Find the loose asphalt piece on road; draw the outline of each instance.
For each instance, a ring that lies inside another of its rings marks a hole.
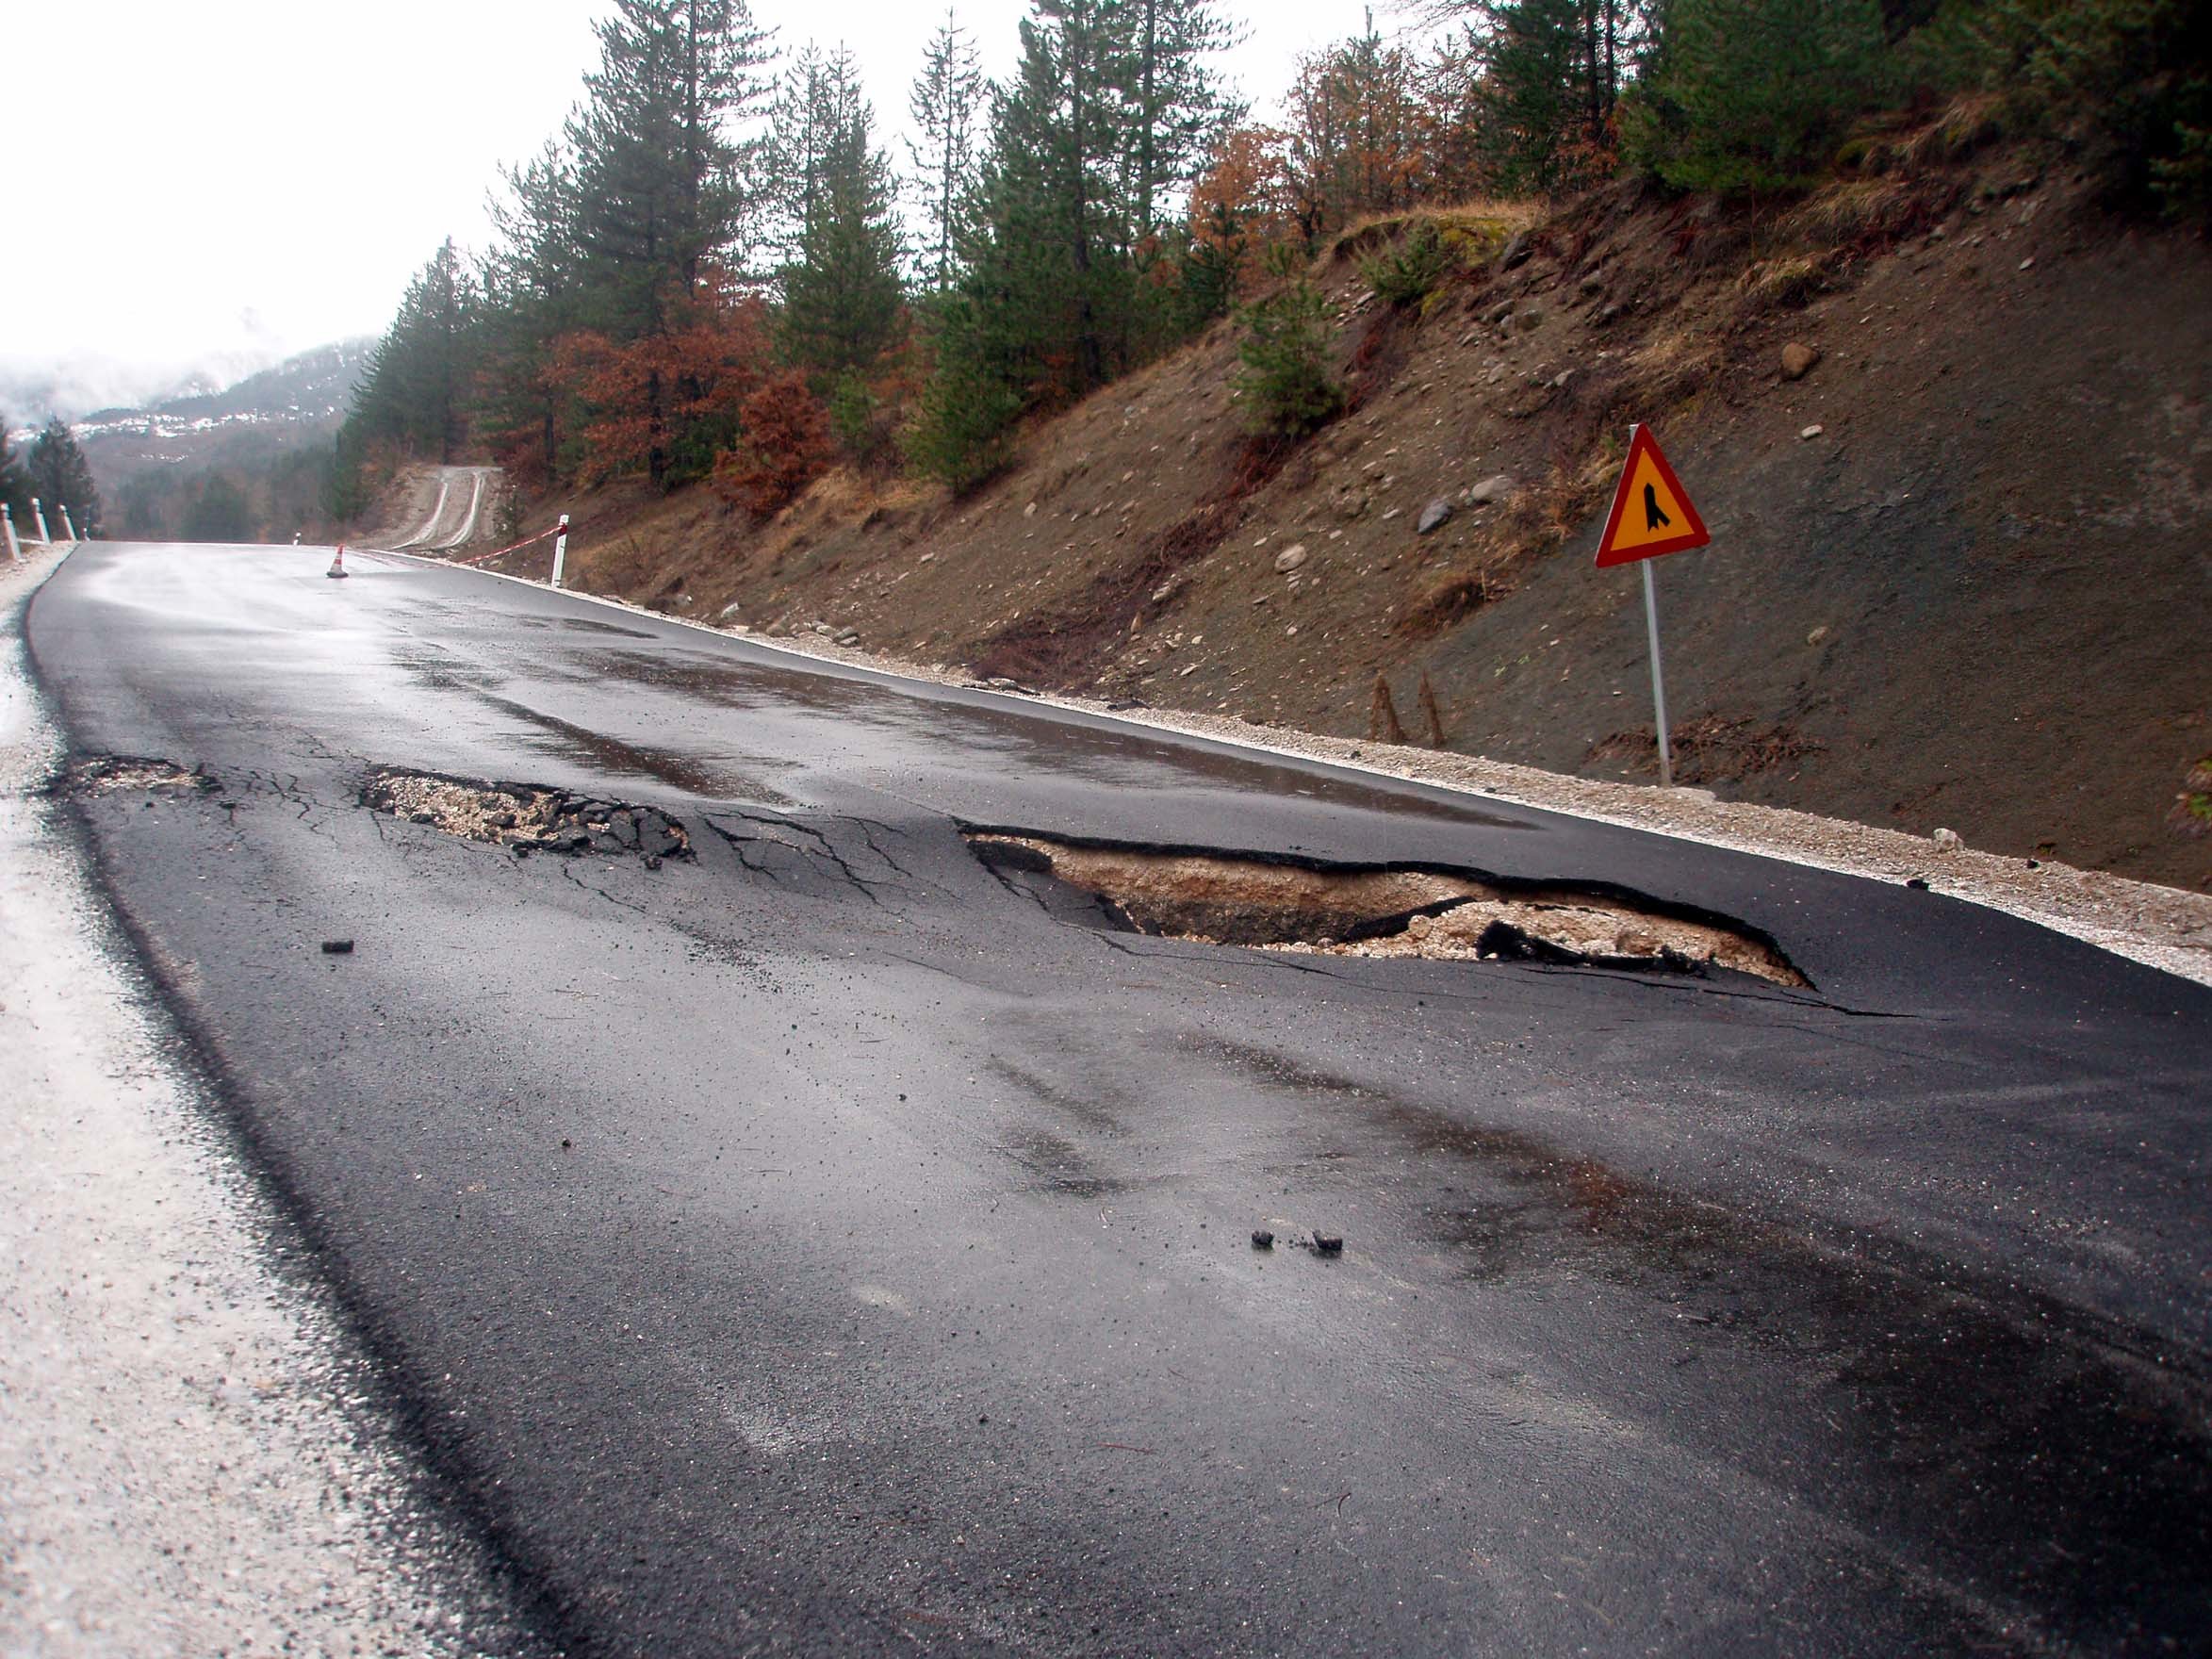
[[[2212,1643],[2212,1268],[2204,1190],[2212,992],[1957,900],[963,691],[887,680],[468,573],[359,552],[334,584],[315,550],[87,545],[37,595],[27,638],[77,763],[66,789],[96,877],[221,1092],[227,1113],[374,1352],[430,1467],[542,1602],[548,1636],[576,1653],[929,1651],[1112,1653],[2154,1651]],[[1459,961],[1256,948],[1139,931],[1112,896],[977,854],[992,837],[1361,873],[1442,872],[1511,894],[1568,892],[1770,946],[1805,983],[1508,947]]]

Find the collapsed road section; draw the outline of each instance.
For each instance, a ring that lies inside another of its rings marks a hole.
[[[523,857],[535,850],[563,854],[637,855],[652,869],[668,858],[688,859],[693,856],[689,834],[678,821],[652,808],[521,783],[497,783],[386,767],[375,772],[360,791],[361,805],[463,838],[501,846]]]
[[[976,857],[1010,886],[1056,910],[1063,895],[1039,890],[1037,880],[1063,883],[1096,901],[1086,908],[1099,925],[1195,942],[1343,956],[1416,957],[1443,961],[1514,960],[1697,973],[1722,968],[1795,989],[1811,983],[1770,939],[1737,923],[1665,906],[1620,891],[1558,882],[1535,882],[1422,866],[1334,864],[1265,856],[1059,840],[1024,832],[970,830],[966,837]]]

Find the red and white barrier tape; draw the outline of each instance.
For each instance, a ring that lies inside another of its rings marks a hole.
[[[457,564],[470,566],[485,563],[535,542],[559,535],[569,527],[564,524],[557,524],[548,530],[524,538],[507,547],[468,559],[452,561]]]

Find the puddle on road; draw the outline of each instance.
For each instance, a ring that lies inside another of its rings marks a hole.
[[[1291,769],[1258,752],[1228,753],[1162,732],[1054,716],[1053,712],[985,707],[928,695],[929,687],[903,690],[834,672],[833,663],[814,670],[727,661],[696,652],[654,653],[623,649],[588,653],[580,661],[596,676],[784,721],[834,720],[842,730],[868,727],[932,746],[964,769],[986,756],[1122,787],[1218,787],[1278,791],[1322,806],[1524,830],[1530,823],[1474,801],[1370,784],[1353,778]]]
[[[707,800],[740,800],[769,806],[792,805],[788,797],[760,780],[735,771],[709,758],[647,747],[582,727],[517,701],[478,690],[482,701],[538,730],[544,735],[524,740],[551,756],[585,760],[608,771],[664,781]]]
[[[1426,867],[1329,865],[1239,855],[1070,842],[1017,832],[971,830],[965,836],[975,856],[1009,885],[1042,900],[1037,879],[1067,884],[1096,899],[1100,924],[1166,938],[1303,953],[1452,961],[1514,960],[1696,973],[1720,967],[1795,989],[1810,983],[1769,939],[1720,918],[1694,916],[1615,892],[1554,883],[1524,883]]]

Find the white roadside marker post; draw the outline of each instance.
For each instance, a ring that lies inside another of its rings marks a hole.
[[[67,540],[74,545],[78,538],[69,511],[65,504],[58,508],[63,522]]]
[[[34,497],[30,501],[40,542],[50,545],[50,538],[41,502],[39,498]]]
[[[1651,677],[1654,696],[1659,759],[1662,788],[1672,788],[1671,748],[1667,717],[1652,566],[1649,560],[1640,561],[1643,590],[1646,602]]]
[[[0,528],[4,528],[6,543],[12,561],[19,564],[23,561],[17,533],[13,523],[11,507],[6,503],[0,503]]]
[[[551,586],[555,589],[561,589],[563,583],[569,519],[569,515],[562,514],[558,521],[551,579]]]

